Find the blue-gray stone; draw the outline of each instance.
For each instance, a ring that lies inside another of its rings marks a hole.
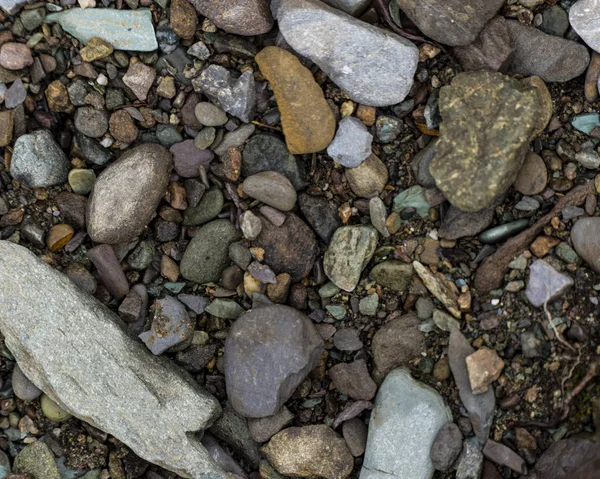
[[[543,260],[536,260],[530,267],[530,274],[529,279],[525,293],[531,304],[537,307],[543,306],[545,302],[550,303],[557,299],[565,293],[573,286],[574,282],[570,277],[557,271],[549,264]]]
[[[343,11],[353,16],[357,17],[363,13],[371,3],[371,0],[323,0],[323,2],[333,7]]]
[[[494,244],[505,240],[519,233],[528,227],[529,223],[528,219],[524,218],[492,228],[482,233],[479,238],[482,243],[489,244]]]
[[[0,0],[0,7],[10,15],[13,15],[19,11],[22,7],[29,2],[26,0]]]
[[[571,121],[572,126],[578,130],[588,135],[590,134],[593,129],[600,126],[600,114],[596,113],[586,113],[574,117]]]
[[[109,43],[117,50],[142,51],[155,51],[158,47],[152,21],[152,15],[149,9],[125,10],[120,10],[109,8],[100,8],[86,9],[74,8],[68,10],[48,15],[45,20],[49,23],[58,22],[64,30],[85,44],[93,37],[98,37]]]
[[[423,218],[425,218],[429,215],[429,211],[431,207],[426,198],[424,188],[418,185],[416,185],[401,192],[394,198],[393,205],[393,211],[399,214],[404,210],[408,208],[415,208],[416,212]]]
[[[338,129],[334,139],[327,148],[328,155],[336,162],[348,168],[354,168],[360,166],[364,160],[370,156],[373,137],[368,131],[365,125],[357,118],[348,116],[339,122]]]

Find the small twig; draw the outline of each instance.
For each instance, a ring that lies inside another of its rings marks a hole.
[[[558,330],[554,324],[551,313],[547,310],[547,304],[548,300],[546,300],[543,306],[545,313],[550,325],[552,328],[558,340],[569,349],[574,352],[577,352],[578,350],[564,339],[562,335]]]
[[[571,378],[576,368],[580,365],[581,355],[582,350],[580,347],[578,350],[578,355],[576,360],[574,364],[570,369],[568,375],[563,378],[561,382],[561,397],[565,396],[564,384],[565,385],[567,381]]]
[[[260,127],[274,130],[280,132],[282,132],[282,129],[278,127],[275,127],[268,125],[262,123],[257,121],[252,121],[251,123]]]

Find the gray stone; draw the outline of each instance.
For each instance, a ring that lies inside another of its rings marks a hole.
[[[425,188],[430,188],[435,187],[435,180],[429,171],[429,167],[435,156],[435,146],[438,140],[434,139],[429,142],[428,145],[416,154],[413,159],[410,166],[418,184]]]
[[[4,103],[8,109],[12,109],[22,104],[25,100],[27,96],[27,92],[24,87],[22,80],[19,78],[17,78],[8,89],[5,94],[5,98]]]
[[[140,61],[135,63],[130,63],[129,67],[122,80],[125,85],[130,88],[137,98],[139,100],[143,102],[146,100],[149,91],[153,84],[156,77],[156,72],[153,67],[146,65]]]
[[[10,15],[16,14],[22,7],[28,3],[28,0],[0,0],[0,7]]]
[[[479,448],[470,440],[465,440],[463,446],[462,452],[458,460],[456,476],[457,479],[480,479],[483,465],[483,455]]]
[[[324,256],[323,263],[325,274],[335,285],[346,291],[350,292],[354,290],[360,280],[361,274],[375,253],[378,237],[376,230],[369,226],[346,226],[337,229]]]
[[[279,173],[274,171],[264,171],[244,179],[243,186],[244,193],[253,198],[282,211],[289,211],[293,209],[295,205],[297,197],[296,192],[292,184],[286,177]]]
[[[15,396],[24,401],[30,401],[39,397],[43,392],[33,384],[23,373],[17,363],[14,367],[12,375],[12,386]]]
[[[374,397],[377,390],[377,386],[370,376],[364,359],[359,359],[351,363],[340,363],[335,365],[329,369],[328,373],[331,378],[336,389],[343,394],[357,400],[370,400]]]
[[[374,197],[370,199],[369,206],[369,212],[372,225],[373,225],[382,236],[388,238],[390,234],[387,228],[386,222],[387,216],[387,209],[383,201],[378,197]]]
[[[353,352],[362,349],[363,345],[360,339],[358,330],[351,328],[345,328],[336,332],[333,337],[333,343],[336,348],[341,351],[346,351]]]
[[[390,260],[380,263],[373,267],[368,277],[380,285],[398,292],[402,292],[406,291],[410,284],[413,273],[413,266],[397,260]]]
[[[101,166],[105,165],[111,158],[109,151],[105,148],[96,140],[87,136],[77,130],[75,133],[75,139],[77,146],[82,153],[84,159],[96,165]]]
[[[245,238],[252,241],[258,237],[262,229],[262,223],[259,217],[258,217],[251,211],[246,211],[241,215],[239,219],[240,223],[240,227]]]
[[[185,178],[194,178],[199,176],[199,170],[200,166],[208,167],[214,157],[214,153],[208,150],[201,150],[196,147],[193,140],[188,139],[172,145],[169,150],[173,155],[174,168],[179,175]]]
[[[311,60],[318,65],[329,78],[350,96],[353,100],[362,104],[374,106],[388,106],[401,102],[408,94],[412,86],[418,60],[418,50],[411,42],[389,31],[380,29],[323,4],[316,0],[280,0],[276,15],[280,30],[287,43],[299,54]],[[306,35],[307,30],[311,32],[310,42]]]
[[[479,239],[482,243],[489,244],[496,244],[516,235],[527,228],[529,225],[529,221],[526,217],[521,219],[497,226],[485,231],[479,235]]]
[[[301,211],[307,221],[321,239],[328,244],[335,231],[342,225],[341,220],[338,214],[335,204],[323,197],[312,196],[306,193],[302,193],[298,198],[298,203]]]
[[[371,3],[371,0],[324,0],[324,2],[332,7],[339,9],[353,16],[357,17],[361,15],[368,7]]]
[[[373,316],[376,314],[379,303],[379,297],[377,292],[370,294],[360,300],[359,305],[359,312],[364,315],[369,316]]]
[[[352,168],[360,166],[364,160],[370,156],[373,137],[368,131],[365,125],[357,118],[349,116],[341,120],[338,125],[338,129],[334,138],[327,149],[327,154],[337,163],[347,167]]]
[[[472,44],[486,24],[504,4],[504,0],[424,0],[417,2],[409,0],[398,0],[398,6],[417,26],[426,36],[443,44],[452,46]]]
[[[197,226],[212,220],[217,217],[223,208],[224,204],[224,199],[222,191],[217,188],[210,188],[202,197],[197,206],[193,207],[189,207],[185,210],[184,215],[183,224],[187,226]]]
[[[242,467],[235,461],[227,451],[220,446],[216,438],[211,433],[205,433],[202,438],[201,443],[207,450],[213,459],[225,472],[229,472],[243,478],[247,476]],[[158,476],[148,476],[148,479],[157,479]]]
[[[252,36],[267,33],[273,26],[273,19],[269,6],[269,0],[237,0],[231,3],[218,0],[191,0],[192,4],[200,14],[207,17],[218,27],[229,33]]]
[[[368,429],[364,422],[357,418],[353,418],[344,422],[342,426],[342,433],[345,440],[351,453],[355,458],[363,455],[366,448],[368,433]]]
[[[441,427],[437,433],[430,450],[430,456],[435,469],[443,472],[449,470],[461,452],[463,446],[462,442],[463,436],[458,426],[454,423],[447,423]]]
[[[164,298],[156,300],[153,306],[154,310],[154,315],[152,320],[151,329],[140,334],[139,338],[143,341],[153,354],[159,355],[170,349],[172,350],[180,345],[187,345],[194,334],[195,320],[188,315],[184,305],[171,296],[165,296]]]
[[[546,302],[551,303],[566,293],[574,284],[573,280],[568,276],[557,271],[549,264],[543,260],[535,260],[530,267],[530,274],[525,293],[530,303],[537,307],[543,306]]]
[[[157,144],[144,144],[129,150],[102,172],[97,179],[88,202],[86,218],[88,234],[94,242],[115,244],[133,240],[142,232],[154,215],[155,211],[167,188],[172,166],[171,156],[167,150]]]
[[[25,447],[17,455],[14,461],[13,468],[15,473],[19,473],[26,474],[34,479],[61,479],[61,475],[57,466],[54,455],[47,444],[41,441],[37,441]]]
[[[218,156],[222,156],[226,154],[229,148],[242,146],[255,131],[255,126],[252,124],[243,124],[233,131],[226,134],[221,142],[216,147],[213,145],[214,153]]]
[[[280,431],[286,426],[290,424],[295,417],[295,415],[291,413],[289,409],[283,406],[280,411],[271,416],[260,418],[252,418],[248,420],[248,426],[253,439],[259,443],[267,442],[270,438]]]
[[[93,37],[99,37],[109,43],[117,50],[140,51],[155,51],[158,47],[153,26],[152,15],[149,9],[122,10],[103,8],[93,8],[85,9],[75,8],[47,15],[45,21],[50,23],[55,22],[59,23],[64,30],[85,44]]]
[[[202,125],[212,127],[225,125],[229,120],[225,112],[217,106],[208,102],[200,102],[196,104],[194,112],[197,119]]]
[[[205,312],[219,318],[234,320],[240,317],[245,311],[239,304],[232,300],[217,298],[212,302],[205,308]]]
[[[426,297],[420,297],[416,302],[415,307],[418,318],[423,321],[428,319],[432,317],[434,310],[434,306],[433,302],[430,298]]]
[[[229,256],[232,261],[242,269],[246,270],[252,260],[252,256],[249,250],[241,243],[232,243],[229,247]]]
[[[453,240],[459,239],[465,237],[475,236],[487,228],[491,223],[493,219],[496,207],[492,206],[476,212],[466,212],[462,211],[458,208],[451,206],[446,213],[444,218],[438,231],[439,236],[444,239]]]
[[[434,470],[429,454],[434,438],[442,426],[452,420],[452,416],[443,399],[435,390],[413,379],[406,369],[396,369],[388,374],[377,395],[371,418],[364,461],[359,479],[384,479],[392,475],[400,478],[421,479],[428,479],[432,477]]]
[[[585,168],[590,169],[598,169],[600,166],[600,156],[597,152],[592,149],[585,149],[575,154],[575,159],[579,164]]]
[[[32,133],[20,136],[15,142],[10,171],[13,178],[21,182],[30,188],[42,188],[62,184],[67,181],[70,163],[66,155],[54,139],[50,131],[46,130],[37,130]]]
[[[558,5],[552,5],[542,11],[542,23],[539,28],[545,33],[559,37],[563,37],[567,31],[570,25],[569,21],[569,17],[566,11]]]
[[[200,284],[218,281],[222,272],[229,264],[229,245],[240,238],[240,234],[228,220],[215,220],[202,227],[195,235],[185,251],[180,266],[181,275],[186,279]]]
[[[599,471],[598,458],[600,455],[600,443],[592,437],[587,437],[577,436],[561,440],[550,445],[550,446],[537,461],[535,469],[531,475],[531,479],[590,479],[597,476]]]
[[[185,477],[195,478],[224,477],[194,436],[188,432],[207,428],[221,412],[218,401],[200,388],[197,383],[170,362],[153,356],[142,343],[131,339],[123,328],[121,320],[93,297],[81,291],[66,277],[39,260],[25,248],[0,240],[0,278],[12,278],[9,282],[3,279],[0,291],[0,327],[8,348],[27,377],[64,410],[111,435],[132,449],[136,455]]]
[[[216,103],[226,112],[237,117],[244,122],[248,123],[254,118],[256,110],[256,100],[255,83],[253,73],[248,71],[237,78],[232,72],[221,66],[213,64],[205,68],[202,72],[200,76],[193,84],[209,97],[210,100]]]
[[[308,317],[288,306],[270,305],[249,311],[235,321],[229,331],[225,344],[224,360],[227,395],[234,409],[243,416],[257,418],[271,416],[278,412],[297,387],[318,363],[324,347],[323,341]]]
[[[85,106],[77,109],[74,118],[74,124],[76,129],[83,134],[91,138],[101,138],[108,130],[109,124],[108,113],[103,110],[99,110],[91,106]]]
[[[587,45],[594,50],[600,52],[600,40],[598,36],[600,29],[600,4],[595,0],[578,0],[569,10],[569,22],[573,28]]]
[[[210,432],[230,447],[237,454],[253,468],[257,468],[259,463],[259,458],[258,445],[254,441],[251,435],[248,424],[247,419],[241,416],[234,411],[228,403],[222,415],[211,427]]]
[[[358,167],[354,168],[347,168],[345,171],[345,176],[352,191],[356,196],[367,198],[380,194],[384,189],[389,177],[388,170],[386,166],[376,155],[372,154]]]
[[[600,243],[597,238],[600,238],[600,218],[582,218],[577,221],[571,230],[571,239],[574,249],[584,261],[596,271],[600,273]]]

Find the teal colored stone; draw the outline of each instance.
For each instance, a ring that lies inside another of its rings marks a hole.
[[[337,320],[341,320],[345,318],[346,316],[346,312],[347,312],[345,307],[340,305],[327,305],[326,308],[333,318]]]
[[[373,293],[361,299],[359,303],[359,309],[362,314],[368,316],[375,316],[379,303],[379,297],[377,293]]]
[[[221,318],[234,320],[246,311],[239,304],[232,300],[220,299],[216,299],[206,307],[205,311],[214,316]]]
[[[330,281],[321,287],[318,291],[319,296],[322,298],[330,298],[334,296],[342,290],[332,282]]]
[[[176,294],[180,293],[183,289],[185,287],[186,283],[182,282],[175,282],[177,283],[172,282],[168,282],[164,284],[165,289],[169,290],[171,292]]]
[[[430,206],[425,196],[425,191],[423,187],[417,185],[403,191],[396,196],[393,202],[393,211],[399,214],[404,210],[410,207],[412,207],[416,209],[418,215],[425,219],[429,214]]]
[[[85,44],[93,37],[98,37],[109,43],[117,50],[143,51],[142,52],[157,50],[158,46],[152,22],[152,16],[149,9],[126,10],[120,10],[109,8],[100,8],[88,9],[74,8],[68,10],[48,15],[45,20],[48,23],[59,23],[64,30]]]
[[[587,114],[582,114],[575,117],[573,119],[571,122],[573,127],[582,132],[589,135],[594,128],[600,126],[600,114],[596,113],[585,113]]]
[[[492,228],[482,233],[479,238],[482,243],[489,244],[494,244],[505,240],[519,233],[528,227],[529,221],[528,219],[521,219]]]

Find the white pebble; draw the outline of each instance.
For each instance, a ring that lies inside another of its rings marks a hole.
[[[105,137],[100,143],[103,147],[107,148],[111,147],[114,142],[113,138]]]
[[[98,84],[104,86],[108,84],[108,78],[102,73],[100,73],[97,78],[96,81]]]
[[[78,0],[78,2],[80,6],[82,9],[89,8],[94,8],[96,5],[96,1],[94,0]]]

